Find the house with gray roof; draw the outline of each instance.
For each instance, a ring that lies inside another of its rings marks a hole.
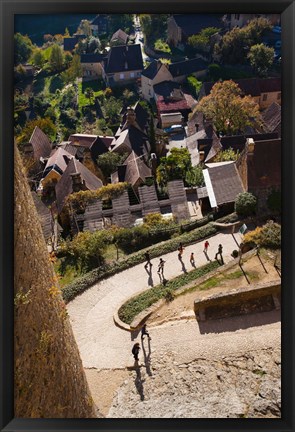
[[[141,78],[141,85],[142,95],[145,99],[149,101],[155,96],[154,89],[155,85],[165,81],[172,81],[173,79],[171,72],[169,70],[167,65],[162,63],[161,60],[154,60],[142,71]]]
[[[127,44],[129,39],[129,35],[121,29],[118,29],[112,36],[110,41],[110,45],[112,46],[125,45]]]
[[[171,16],[168,20],[167,25],[167,39],[169,44],[176,46],[185,44],[190,36],[200,33],[202,29],[210,27],[223,28],[224,24],[222,20],[223,14],[213,14],[175,14]]]
[[[216,211],[228,213],[234,211],[234,203],[238,194],[246,191],[243,184],[236,166],[234,162],[222,162],[220,163],[210,164],[210,166],[203,170],[204,179],[211,208]]]
[[[106,55],[100,54],[88,53],[90,54],[81,54],[81,59],[82,75],[84,79],[93,79],[98,77],[102,77],[103,73],[103,63]]]
[[[193,58],[195,59],[190,59],[174,63],[171,63],[168,67],[169,71],[172,76],[174,81],[179,82],[184,82],[188,75],[193,75],[197,78],[201,77],[206,75],[208,64],[201,58]]]
[[[103,77],[107,85],[111,87],[116,85],[120,85],[133,82],[140,79],[143,68],[143,61],[141,49],[141,44],[135,44],[133,45],[124,45],[111,47],[108,53],[104,64]]]

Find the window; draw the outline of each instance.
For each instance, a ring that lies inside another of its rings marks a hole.
[[[267,100],[267,94],[263,94],[263,96],[262,100],[265,101]]]
[[[124,79],[124,73],[120,73],[120,79]]]
[[[281,93],[280,91],[277,95],[277,100],[280,100],[281,98]]]
[[[133,72],[131,72],[130,75],[131,78],[134,78],[135,77],[135,73]]]

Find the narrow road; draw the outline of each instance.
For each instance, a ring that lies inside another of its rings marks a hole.
[[[159,277],[157,273],[157,265],[160,259],[154,259],[151,278],[144,268],[144,264],[140,264],[100,282],[87,290],[68,304],[67,308],[84,367],[101,369],[124,368],[132,363],[131,348],[134,342],[130,333],[115,326],[113,319],[113,315],[124,302],[137,293],[146,290],[159,283]],[[189,261],[190,253],[194,251],[196,267],[202,266],[208,262],[203,252],[204,240],[185,248],[183,255],[184,268],[179,260],[177,251],[162,256],[165,261],[164,277],[168,280],[173,279],[185,270],[190,271],[192,267]],[[208,239],[210,244],[208,251],[209,258],[213,260],[220,242],[223,246],[223,255],[225,264],[232,259],[231,254],[237,246],[232,234],[220,233]],[[193,332],[198,345],[197,337],[202,337],[198,330],[196,322],[189,324],[189,333]],[[161,338],[155,338],[152,346],[156,349],[157,344],[161,345]],[[240,243],[240,236],[237,232],[234,238]],[[183,332],[183,326],[179,326],[181,333]],[[176,343],[175,336],[171,344]],[[191,341],[192,334],[188,335]]]

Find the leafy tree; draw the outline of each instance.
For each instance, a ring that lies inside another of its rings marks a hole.
[[[142,30],[145,36],[147,42],[149,42],[153,33],[152,18],[150,14],[144,14],[140,15],[140,22]]]
[[[68,28],[66,27],[64,35],[64,37],[70,37],[70,34]]]
[[[188,171],[191,169],[191,160],[189,151],[185,148],[181,149],[176,148],[172,148],[169,156],[160,159],[160,164],[157,169],[157,179],[158,183],[162,186],[166,184],[171,180],[182,179],[184,180]]]
[[[238,194],[236,199],[235,202],[235,211],[238,215],[243,216],[250,216],[254,214],[255,214],[257,205],[257,198],[251,193],[247,192],[243,192],[243,193]]]
[[[249,60],[251,65],[255,71],[260,76],[266,76],[268,71],[271,67],[273,63],[274,57],[274,49],[266,46],[262,43],[258,44],[252,46],[247,56]]]
[[[43,53],[41,49],[36,49],[33,54],[32,59],[33,64],[41,68],[42,68],[43,64],[44,66],[45,61]]]
[[[202,29],[200,33],[195,35],[190,36],[188,39],[188,44],[192,46],[194,48],[201,51],[208,51],[210,47],[210,40],[211,36],[219,31],[219,28],[211,27],[207,27],[209,28]]]
[[[70,108],[69,109],[61,111],[59,119],[62,124],[67,128],[72,130],[76,129],[76,128],[78,121],[79,116],[80,118],[80,113]]]
[[[64,56],[61,48],[58,44],[54,44],[52,47],[49,59],[49,63],[53,71],[60,71],[63,67],[64,60]]]
[[[113,152],[108,152],[99,156],[97,160],[97,164],[103,174],[105,179],[105,183],[107,183],[107,181],[113,172],[116,171],[117,167],[122,164],[122,162],[126,159],[127,155],[125,154],[121,155],[117,153]]]
[[[120,119],[120,112],[122,108],[122,102],[118,99],[117,99],[113,96],[109,97],[111,98],[106,99],[106,100],[103,106],[103,110],[105,114],[105,117],[107,117],[114,123]]]
[[[51,119],[47,118],[41,118],[43,119],[38,119],[32,120],[27,122],[21,133],[21,135],[17,137],[17,144],[21,144],[25,143],[29,141],[34,129],[37,126],[48,136],[51,141],[54,141],[56,134],[57,130],[55,125],[54,124]]]
[[[192,75],[187,77],[187,82],[190,89],[192,93],[195,97],[198,97],[198,95],[203,83],[196,78],[196,77]]]
[[[91,100],[92,100],[94,96],[94,92],[92,88],[91,87],[87,87],[84,92],[86,98],[87,97],[89,99],[89,103],[91,104]]]
[[[220,66],[217,64],[210,64],[208,67],[208,72],[213,81],[216,81],[220,79],[222,75]]]
[[[81,20],[80,24],[77,31],[78,34],[84,34],[88,37],[92,35],[91,25],[90,21],[86,20]]]
[[[79,39],[79,40],[75,47],[74,53],[78,55],[84,54],[87,53],[88,43],[86,39]]]
[[[241,91],[238,85],[230,79],[229,81],[219,82],[215,83],[209,95],[205,97],[203,97],[194,110],[194,112],[198,111],[203,112],[207,118],[212,118],[217,131],[221,132],[224,134],[233,134],[243,132],[247,126],[252,126],[257,123],[261,123],[261,118],[258,106],[252,97],[248,96],[241,97]]]
[[[63,92],[60,100],[60,104],[59,105],[61,110],[66,110],[66,109],[75,107],[76,103],[76,93],[73,87],[69,87]]]
[[[155,51],[156,50],[161,51],[166,53],[171,54],[171,49],[167,43],[163,40],[161,39],[157,39],[154,44]]]
[[[28,36],[24,36],[20,33],[16,33],[14,36],[14,64],[17,65],[21,63],[26,63],[30,57],[31,55],[33,50],[33,46],[32,42]]]
[[[89,53],[99,53],[99,52],[101,48],[101,44],[99,38],[97,38],[93,36],[93,37],[90,38],[88,42],[87,51]]]
[[[203,170],[202,166],[199,165],[199,166],[192,167],[186,174],[185,179],[186,184],[189,186],[196,186],[201,187],[205,185],[204,181]]]
[[[69,68],[61,74],[63,81],[67,83],[74,82],[76,78],[80,77],[82,74],[82,68],[81,63],[80,56],[76,54],[73,55]]]
[[[214,158],[214,162],[233,161],[237,160],[239,155],[239,154],[238,150],[236,153],[231,147],[229,148],[221,151],[217,153],[217,154]]]
[[[62,246],[62,251],[65,255],[70,257],[74,257],[78,268],[80,265],[82,272],[88,271],[102,265],[104,262],[103,253],[107,246],[107,245],[111,243],[113,238],[111,232],[107,230],[100,230],[93,233],[87,231],[78,233],[73,239],[74,240],[65,242]]]
[[[43,95],[38,96],[40,97],[35,96],[33,99],[33,107],[35,112],[38,116],[43,117],[45,114],[46,110],[50,107],[50,103],[45,99]]]
[[[248,232],[244,235],[244,239],[243,243],[250,243],[255,242],[258,246],[268,248],[274,248],[276,249],[281,247],[281,225],[278,224],[272,221],[268,221],[266,224],[261,227],[257,227],[255,230]]]
[[[124,31],[128,34],[133,25],[133,15],[131,14],[111,14],[109,17],[109,29],[111,34],[115,33],[118,29],[122,29]]]
[[[245,63],[247,56],[247,54],[251,46],[257,44],[261,39],[262,33],[266,30],[271,28],[270,21],[264,18],[260,17],[261,18],[256,18],[250,21],[249,24],[240,29],[237,26],[225,34],[222,39],[222,43],[220,48],[220,52],[221,56],[223,62],[231,64],[241,63]]]

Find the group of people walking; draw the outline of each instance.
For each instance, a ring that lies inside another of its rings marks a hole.
[[[161,257],[160,260],[158,264],[158,268],[157,272],[161,277],[162,275],[163,278],[165,261]],[[145,266],[144,266],[146,270],[147,270],[149,266],[150,271],[153,264],[151,263],[151,259],[149,251],[148,250],[145,254],[146,262]],[[215,259],[217,260],[219,255],[220,259],[223,264],[223,255],[222,257],[223,245],[219,244],[217,253],[215,255]],[[182,243],[180,243],[178,249],[178,259],[182,261],[183,251],[184,253],[185,248],[184,248]],[[207,257],[208,259],[208,249],[210,245],[208,240],[206,240],[204,244],[204,248],[203,251]],[[195,266],[195,261],[194,252],[191,252],[190,257],[190,262],[192,266]]]

